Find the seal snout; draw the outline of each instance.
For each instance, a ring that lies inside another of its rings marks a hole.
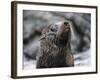
[[[67,32],[70,31],[70,27],[69,22],[63,22],[63,24],[65,27],[65,29]]]
[[[67,22],[62,23],[66,26],[70,23]]]

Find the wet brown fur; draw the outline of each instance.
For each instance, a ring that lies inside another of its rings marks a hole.
[[[37,56],[37,68],[50,68],[54,67],[52,68],[57,67],[69,67],[74,66],[74,62],[72,53],[70,44],[71,36],[71,28],[70,30],[71,25],[70,27],[69,22],[67,22],[68,24],[64,24],[64,22],[60,22],[62,23],[55,25],[56,24],[52,24],[47,27],[43,30],[40,42],[40,51]]]

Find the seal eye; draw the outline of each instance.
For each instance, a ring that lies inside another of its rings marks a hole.
[[[50,31],[55,32],[58,30],[54,28],[51,28]]]

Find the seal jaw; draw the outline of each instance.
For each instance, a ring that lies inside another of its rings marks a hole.
[[[59,44],[60,46],[64,46],[67,45],[67,44],[70,39],[71,34],[70,36],[71,31],[69,22],[64,22],[60,23],[60,26],[58,27],[57,34],[57,39],[58,37],[57,41],[58,39],[57,44]]]

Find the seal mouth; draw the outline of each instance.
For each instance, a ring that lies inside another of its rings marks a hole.
[[[70,27],[68,25],[65,29],[65,32],[69,32],[70,31]]]

